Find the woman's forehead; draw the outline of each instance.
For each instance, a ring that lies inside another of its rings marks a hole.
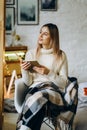
[[[49,32],[49,28],[45,26],[41,28],[41,31],[48,32]]]

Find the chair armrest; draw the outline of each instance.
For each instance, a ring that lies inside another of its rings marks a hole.
[[[14,101],[15,107],[18,113],[21,113],[24,101],[26,95],[27,89],[28,91],[28,86],[25,85],[21,77],[20,79],[16,79],[15,82],[15,88]]]

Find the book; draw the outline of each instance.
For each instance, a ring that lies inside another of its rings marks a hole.
[[[40,67],[41,65],[37,62],[39,61],[29,61],[31,64],[31,66],[35,66]],[[16,53],[15,53],[18,58],[20,62],[26,62]]]
[[[41,65],[37,62],[39,61],[29,61],[33,67],[34,66],[40,67]]]

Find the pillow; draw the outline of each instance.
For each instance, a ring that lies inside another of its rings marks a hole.
[[[84,83],[79,83],[78,94],[78,105],[79,107],[83,107],[86,106],[87,108],[87,95],[85,95],[84,88],[87,88],[87,82],[82,82]]]
[[[16,108],[15,110],[14,99],[12,99],[6,98],[8,99],[4,99],[4,112],[7,112],[12,113],[10,112],[14,113],[17,113]]]

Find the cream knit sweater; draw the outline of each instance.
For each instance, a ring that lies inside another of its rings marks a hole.
[[[33,87],[34,87],[35,84],[46,81],[50,81],[53,82],[63,90],[65,87],[67,83],[68,69],[67,59],[65,54],[63,51],[62,55],[61,64],[60,66],[59,63],[56,61],[55,63],[54,60],[53,49],[47,49],[47,50],[42,48],[41,50],[41,54],[39,58],[37,60],[36,57],[36,51],[35,49],[31,50],[29,50],[26,54],[25,59],[26,61],[33,60],[31,61],[36,60],[40,63],[38,64],[40,64],[47,67],[49,70],[50,68],[50,72],[46,75],[47,74],[42,75],[38,73],[31,73],[27,70],[23,70],[22,68],[22,78],[24,83],[29,86],[30,84],[32,88]]]

